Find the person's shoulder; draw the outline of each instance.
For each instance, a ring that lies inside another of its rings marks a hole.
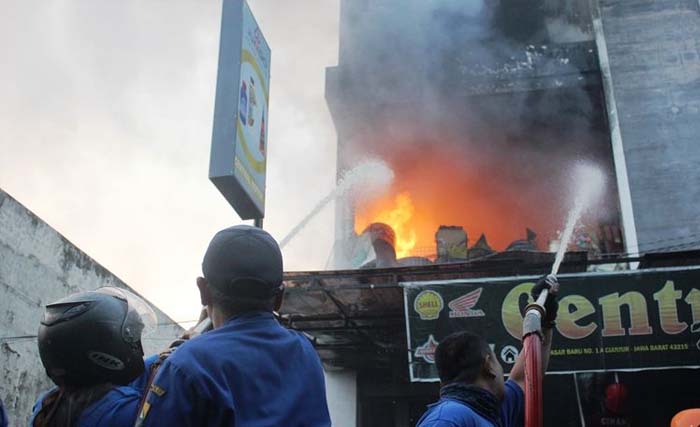
[[[8,426],[8,422],[7,415],[6,415],[2,400],[0,398],[0,427],[6,427]]]
[[[235,348],[235,345],[224,334],[211,332],[201,335],[191,339],[177,347],[162,363],[156,376],[166,375],[170,376],[172,381],[183,382],[190,382],[207,375],[206,372],[219,369],[224,362],[225,357],[221,356],[231,352],[231,348]]]
[[[131,399],[135,397],[140,398],[141,394],[140,390],[132,386],[118,386],[108,392],[106,396],[115,401],[122,400],[126,400]]]
[[[313,344],[309,337],[307,336],[303,333],[299,331],[291,329],[286,328],[280,325],[279,327],[285,331],[296,339],[300,342],[306,347],[313,348]]]
[[[32,424],[34,418],[38,413],[41,409],[44,401],[48,395],[58,389],[56,388],[58,387],[52,387],[52,388],[48,390],[43,392],[39,395],[32,408],[32,414],[31,418]]]
[[[178,346],[167,358],[165,362],[174,363],[180,367],[185,366],[191,361],[200,360],[213,352],[217,352],[214,348],[221,339],[221,335],[212,331],[212,332],[201,335],[191,339]]]
[[[4,427],[7,426],[8,422],[3,403],[1,399],[0,400],[0,427]]]
[[[321,365],[321,361],[319,356],[311,340],[305,335],[301,332],[294,330],[283,328],[289,333],[302,349],[302,353],[307,365],[310,367],[317,367],[318,369],[322,369]]]
[[[154,354],[152,355],[144,358],[144,365],[145,371],[149,371],[151,369],[152,365],[158,362],[159,358],[160,358],[159,354]]]
[[[120,386],[110,390],[107,394],[84,410],[80,418],[79,426],[94,426],[98,425],[103,426],[110,427],[133,426],[141,397],[141,392],[130,386]]]
[[[516,425],[523,425],[525,398],[524,392],[518,383],[508,380],[505,384],[505,394],[501,403],[501,407],[500,411],[503,424],[507,426]]]
[[[231,354],[231,349],[250,346],[250,331],[223,327],[196,337],[182,344],[166,359],[165,363],[177,366],[180,370],[189,371],[197,370],[198,366],[211,368],[211,365],[219,365],[231,362],[231,358],[220,357],[224,354]],[[307,353],[312,353],[317,356],[312,343],[303,333],[286,328],[277,323],[265,327],[274,330],[272,344],[278,339],[288,342],[290,338],[300,343]]]
[[[462,403],[449,399],[443,399],[438,402],[430,406],[421,420],[419,426],[426,427],[450,426],[452,425],[461,427],[465,426],[469,427],[476,426],[476,413],[468,406]]]
[[[130,386],[118,386],[109,391],[100,399],[89,406],[85,411],[86,413],[99,412],[106,412],[118,410],[122,407],[131,405],[134,402],[139,402],[143,394],[138,390]]]
[[[524,392],[522,388],[516,382],[509,379],[505,383],[505,399],[524,399]]]
[[[173,352],[164,359],[157,371],[154,378],[155,382],[164,378],[168,378],[168,381],[174,381],[179,383],[186,382],[198,371],[203,351],[199,346],[185,346],[186,343],[180,346]]]
[[[445,399],[441,402],[442,404],[440,410],[441,415],[447,418],[461,420],[465,417],[472,417],[476,415],[472,408],[465,404],[454,400],[449,399]]]
[[[40,394],[35,402],[34,408],[40,407],[38,408],[40,408],[43,403],[44,400],[48,395],[57,390],[57,386],[56,388],[55,386],[41,393]]]

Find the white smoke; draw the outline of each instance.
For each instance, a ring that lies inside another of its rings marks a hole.
[[[394,172],[384,161],[375,159],[369,159],[359,163],[357,166],[345,172],[339,181],[336,191],[336,197],[346,195],[355,200],[370,200],[381,196],[388,190],[394,179]]]
[[[280,248],[285,247],[324,207],[337,198],[348,195],[354,198],[372,198],[381,196],[390,186],[394,178],[394,173],[384,161],[372,159],[368,159],[358,164],[358,165],[344,173],[335,189],[319,201],[311,211],[280,241]]]

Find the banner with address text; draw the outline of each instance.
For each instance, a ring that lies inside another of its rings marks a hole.
[[[636,370],[681,367],[700,367],[700,266],[610,273],[585,273],[560,276],[560,304],[548,372],[553,373],[616,370]],[[521,348],[522,315],[537,277],[522,277],[403,283],[406,320],[409,350],[409,368],[411,381],[438,381],[433,352],[442,338],[454,332],[465,330],[481,334],[490,343],[506,372],[510,370]]]

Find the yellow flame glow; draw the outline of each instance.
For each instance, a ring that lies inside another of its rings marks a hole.
[[[362,218],[358,217],[356,220],[356,230],[362,230],[370,224],[376,222],[384,223],[390,226],[394,231],[396,235],[396,240],[395,249],[398,258],[407,257],[416,245],[417,238],[415,229],[409,225],[414,214],[415,208],[409,193],[404,192],[397,195],[393,200],[393,204],[384,208],[377,214],[370,218]]]

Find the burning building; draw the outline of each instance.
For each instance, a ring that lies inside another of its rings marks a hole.
[[[670,61],[649,60],[643,65],[635,65],[649,44],[639,45],[640,53],[631,53],[622,46],[630,25],[638,23],[621,2],[602,7],[585,1],[535,1],[521,7],[519,2],[457,2],[444,0],[435,2],[342,2],[339,65],[327,71],[327,98],[338,133],[338,170],[348,169],[365,157],[377,157],[387,162],[397,176],[391,190],[382,197],[358,203],[350,200],[337,211],[338,260],[348,259],[356,237],[371,223],[384,222],[396,231],[397,257],[419,256],[437,259],[435,235],[440,226],[462,226],[470,236],[484,235],[492,249],[503,252],[529,228],[539,236],[533,247],[546,252],[556,241],[571,203],[570,170],[581,160],[597,165],[608,178],[603,200],[589,219],[580,239],[580,249],[608,253],[634,253],[659,248],[658,241],[677,238],[682,244],[687,231],[700,232],[693,216],[699,207],[681,188],[686,176],[698,177],[690,163],[699,156],[689,134],[697,100],[683,86],[697,68],[698,52],[680,43],[667,52]],[[697,7],[693,2],[673,18],[686,25]],[[675,209],[667,216],[655,201],[660,195]],[[673,42],[659,39],[657,50]],[[682,122],[685,130],[668,133]],[[651,171],[656,171],[664,180],[660,183]]]
[[[287,284],[292,288],[285,309],[292,325],[311,334],[329,371],[343,370],[345,376],[329,376],[330,389],[354,390],[358,400],[346,411],[347,426],[414,425],[425,405],[436,398],[437,385],[408,382],[405,350],[413,357],[428,355],[428,347],[407,348],[403,318],[410,310],[398,284],[405,282],[542,274],[550,264],[575,190],[568,184],[571,170],[579,160],[595,165],[607,178],[601,201],[576,233],[566,272],[582,272],[598,262],[586,262],[603,255],[623,264],[641,253],[700,247],[700,202],[691,183],[698,181],[700,110],[700,4],[696,1],[645,2],[632,0],[593,1],[583,0],[484,1],[346,0],[341,1],[339,65],[327,70],[326,95],[338,135],[339,174],[368,157],[381,159],[391,167],[396,178],[388,192],[376,198],[346,200],[336,205],[336,267],[350,270],[287,275]],[[671,371],[667,376],[625,376],[630,385],[649,380],[667,384],[684,382],[685,374]],[[550,417],[558,425],[581,426],[575,406]],[[649,425],[660,425],[679,398],[648,417]],[[550,388],[559,396],[569,395],[571,384],[548,378]],[[674,255],[673,265],[683,264],[683,255]]]
[[[472,2],[468,7],[459,2],[411,2],[400,9],[390,1],[372,5],[366,2],[344,2],[339,66],[328,70],[327,96],[339,135],[339,168],[349,168],[366,156],[378,157],[388,163],[395,173],[395,184],[383,197],[358,203],[351,201],[338,212],[338,240],[351,241],[338,251],[351,249],[353,237],[373,222],[385,222],[395,230],[397,257],[421,256],[439,260],[435,236],[440,226],[462,226],[470,236],[484,235],[491,248],[501,252],[524,238],[527,227],[535,230],[539,239],[529,241],[531,249],[546,251],[557,236],[570,205],[571,189],[565,184],[576,161],[585,160],[595,164],[609,177],[603,207],[589,225],[597,241],[601,224],[620,230],[620,211],[602,75],[589,10],[583,6],[562,10],[543,1],[524,9],[511,2]],[[616,245],[607,245],[611,251],[621,252],[624,248],[618,235]]]
[[[609,292],[590,299],[587,314],[555,332],[553,360],[559,360],[559,374],[546,377],[545,405],[548,425],[667,425],[674,412],[694,404],[688,399],[698,380],[697,372],[672,369],[696,367],[700,328],[700,292],[690,278],[678,292],[667,279],[645,268],[675,266],[658,274],[696,275],[698,252],[638,256],[647,253],[700,247],[700,203],[692,183],[700,182],[700,148],[696,141],[700,128],[700,4],[696,1],[575,0],[487,1],[342,0],[339,65],[327,70],[326,95],[338,135],[339,174],[368,157],[384,160],[396,175],[390,190],[380,197],[347,199],[337,205],[335,266],[348,270],[288,274],[284,316],[292,326],[310,333],[328,370],[329,402],[343,402],[334,423],[343,426],[413,426],[439,390],[434,378],[432,352],[447,331],[474,328],[491,338],[507,372],[517,352],[518,324],[525,299],[510,295],[550,268],[571,200],[570,172],[579,160],[595,165],[607,178],[601,201],[576,234],[562,268],[578,286],[576,292]],[[584,272],[606,261],[641,269],[607,275],[604,286],[594,286],[600,277]],[[616,364],[607,354],[601,365],[580,367],[570,355],[629,353]],[[612,336],[590,301],[611,302],[602,310],[620,322]],[[674,344],[633,344],[637,331],[652,340],[681,340]],[[634,391],[646,384],[671,388],[663,395]],[[567,299],[559,316],[574,316],[579,306]],[[646,351],[659,355],[650,365],[637,363]],[[671,345],[690,359],[675,362]],[[580,346],[584,337],[595,337],[590,347]],[[497,293],[506,281],[512,293]],[[507,338],[497,338],[504,328],[511,330]],[[677,320],[662,313],[664,309],[678,314]],[[512,308],[497,307],[510,298]],[[637,285],[648,282],[647,295]],[[419,340],[410,332],[418,324]],[[633,276],[635,285],[624,285]]]

